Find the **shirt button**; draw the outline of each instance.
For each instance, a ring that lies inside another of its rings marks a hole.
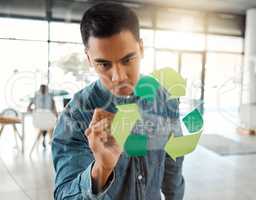
[[[139,175],[138,178],[138,180],[141,180],[143,178],[142,175]]]

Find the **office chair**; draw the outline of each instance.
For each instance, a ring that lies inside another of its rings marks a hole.
[[[51,139],[52,133],[52,131],[55,126],[57,119],[56,117],[51,111],[47,110],[37,110],[32,113],[32,117],[33,125],[36,129],[39,129],[39,131],[36,139],[34,143],[30,152],[30,156],[31,155],[36,145],[39,141],[41,137],[42,135],[43,137],[43,145],[44,149],[46,147],[45,142],[45,137],[48,131]]]

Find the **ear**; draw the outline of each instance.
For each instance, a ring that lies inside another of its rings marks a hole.
[[[142,59],[144,56],[144,46],[142,38],[141,40],[140,38],[139,45],[141,55]]]

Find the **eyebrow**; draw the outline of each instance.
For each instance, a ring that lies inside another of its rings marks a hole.
[[[127,55],[120,59],[120,61],[122,61],[132,57],[136,55],[136,52],[130,52],[132,53],[128,53]]]
[[[129,53],[119,60],[122,61],[132,57],[136,55],[136,52],[133,52]],[[111,63],[111,61],[99,58],[97,58],[93,60],[95,61],[93,62],[104,63]]]

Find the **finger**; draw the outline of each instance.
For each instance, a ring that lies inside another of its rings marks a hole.
[[[99,126],[101,127],[97,127],[93,126],[92,129],[92,131],[93,139],[96,140],[106,141],[107,140],[107,136],[108,134],[102,127],[102,125]]]
[[[108,142],[103,145],[106,147],[110,150],[116,155],[120,154],[122,153],[122,149],[120,145],[116,142],[114,138],[112,137],[113,138],[108,138]]]
[[[104,131],[103,131],[101,136],[100,137],[102,142],[104,143],[108,142],[108,133]]]
[[[115,145],[115,140],[111,135],[107,134],[106,139],[105,137],[104,145],[108,147]]]
[[[105,118],[112,119],[113,119],[113,118],[115,114],[104,110],[100,108],[96,108],[94,111],[94,112],[91,123],[89,124],[93,125],[99,121]]]
[[[96,132],[92,130],[94,129],[91,129],[91,130],[87,138],[88,138],[89,145],[93,152],[97,152],[98,150],[103,148],[104,141],[106,141],[106,136],[104,135],[108,135],[106,133],[102,132]]]
[[[91,128],[90,127],[86,129],[84,134],[85,134],[88,138],[91,132]]]
[[[100,108],[96,108],[94,111],[91,122],[90,121],[90,126],[94,124],[98,121],[100,120],[100,115],[101,109]]]
[[[98,113],[100,117],[100,119],[107,118],[112,118],[114,115],[115,114],[102,109],[101,109],[97,111],[99,112]]]
[[[109,119],[105,118],[96,123],[91,127],[94,131],[99,132],[105,131],[106,132],[110,132],[111,122]]]

